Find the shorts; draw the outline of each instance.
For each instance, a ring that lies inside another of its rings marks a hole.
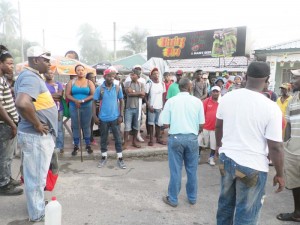
[[[285,154],[284,159],[284,168],[286,184],[286,188],[291,189],[299,188],[300,186],[300,155],[295,155],[288,152],[287,153],[286,148],[284,154]]]
[[[148,109],[148,115],[147,113],[148,119],[148,125],[155,125],[159,126],[159,117],[162,110],[160,109],[154,109],[154,111],[152,114]]]
[[[139,109],[137,108],[127,108],[129,109],[125,109],[125,119],[124,124],[125,122],[125,127],[124,131],[131,131],[132,128],[136,130],[139,130],[140,126],[140,123],[138,119],[139,117]]]
[[[216,150],[216,142],[215,133],[214,129],[213,131],[203,129],[203,132],[200,133],[198,137],[198,140],[199,146],[207,148],[208,147],[209,147],[211,148],[209,149]]]

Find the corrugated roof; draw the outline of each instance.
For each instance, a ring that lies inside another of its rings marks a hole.
[[[239,68],[243,69],[247,67],[248,66],[250,62],[247,57],[227,57],[225,58],[209,58],[193,59],[173,60],[169,60],[167,61],[171,71],[174,67],[175,68],[179,69],[180,68],[187,72],[191,71],[192,72],[199,68],[203,69],[207,69],[211,70],[215,69],[216,71],[221,70],[227,68],[236,68],[233,70],[239,70]]]
[[[268,47],[255,50],[255,51],[259,51],[264,50],[262,51],[272,50],[270,51],[274,50],[278,50],[289,49],[298,48],[299,50],[300,46],[300,40],[293,40],[295,41],[291,41],[287,42],[274,45]]]
[[[127,70],[131,70],[133,66],[139,64],[139,65],[143,65],[147,60],[147,55],[144,53],[140,53],[138,54],[132,55],[125,58],[123,58],[119,60],[114,61],[112,64],[118,68],[120,69]]]

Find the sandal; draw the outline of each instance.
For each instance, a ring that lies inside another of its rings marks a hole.
[[[162,145],[167,145],[165,144],[167,143],[162,140],[157,140],[157,144],[158,143]]]
[[[132,146],[137,148],[141,148],[141,145],[136,144],[132,144]]]
[[[151,141],[149,141],[148,144],[148,146],[153,146],[155,144]]]
[[[294,213],[282,213],[278,215],[275,217],[279,220],[283,221],[287,221],[300,222],[300,218],[296,218],[294,217]]]

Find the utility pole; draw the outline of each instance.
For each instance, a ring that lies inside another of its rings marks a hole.
[[[45,30],[43,28],[42,32],[43,40],[43,46],[45,49]]]
[[[116,61],[116,22],[113,22],[113,35],[114,49],[114,61]]]
[[[24,61],[24,51],[23,38],[22,27],[21,12],[20,2],[18,0],[18,5],[19,19],[20,33],[21,49],[21,57],[23,63]]]

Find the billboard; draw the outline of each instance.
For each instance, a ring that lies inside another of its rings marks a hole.
[[[157,57],[162,58],[167,60],[178,59],[210,58],[213,57],[222,57],[243,56],[245,55],[246,37],[246,27],[244,26],[242,27],[234,27],[210,30],[174,34],[159,36],[153,36],[147,38],[147,56],[148,60],[152,57]]]

